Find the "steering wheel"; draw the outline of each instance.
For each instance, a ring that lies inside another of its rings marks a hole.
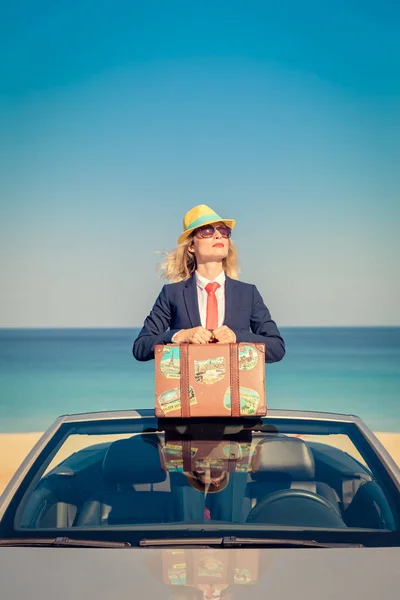
[[[248,523],[263,523],[281,525],[311,527],[325,527],[340,528],[346,526],[337,508],[330,502],[322,496],[310,491],[297,489],[292,489],[288,490],[280,490],[269,495],[262,499],[250,512],[246,521]]]

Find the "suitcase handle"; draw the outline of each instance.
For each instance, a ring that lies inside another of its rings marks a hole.
[[[217,343],[217,339],[213,336],[208,343]],[[213,330],[209,329],[207,330],[211,333],[213,333]]]

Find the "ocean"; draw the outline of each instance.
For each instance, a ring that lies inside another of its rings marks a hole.
[[[60,414],[121,409],[152,408],[154,404],[154,362],[139,363],[132,357],[132,344],[139,329],[0,329],[0,432],[19,432],[44,431]],[[286,344],[286,355],[282,362],[266,365],[267,389],[267,404],[269,408],[315,410],[356,414],[374,431],[400,432],[400,327],[336,328],[281,328]]]

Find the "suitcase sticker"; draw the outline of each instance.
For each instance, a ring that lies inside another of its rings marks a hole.
[[[216,557],[211,555],[209,557],[208,555],[201,559],[198,566],[198,576],[200,577],[215,578],[219,579],[223,577],[224,571],[224,563]]]
[[[187,581],[187,565],[184,551],[175,551],[173,552],[169,552],[169,557],[172,563],[171,565],[170,563],[167,573],[169,585],[186,585]]]
[[[244,585],[252,583],[253,578],[252,575],[251,571],[249,569],[241,568],[236,568],[234,572],[234,584],[237,584]]]
[[[245,345],[244,346],[240,345],[238,351],[239,356],[238,360],[239,364],[239,369],[247,371],[253,369],[257,365],[258,359],[258,354],[251,346]]]
[[[240,398],[240,411],[241,415],[251,416],[251,415],[256,415],[260,400],[260,396],[255,390],[241,386],[240,386],[239,390]],[[229,386],[225,393],[223,403],[225,408],[229,411],[231,411],[231,391]]]
[[[166,414],[172,411],[179,410],[181,409],[180,386],[166,391],[161,394],[158,398],[158,402],[162,411]],[[193,388],[190,385],[189,390],[189,398],[190,406],[197,404],[197,400],[194,394]]]
[[[166,378],[171,379],[180,379],[180,351],[179,347],[170,346],[166,345],[163,349],[163,355],[160,362],[160,371]]]
[[[200,361],[196,360],[194,362],[194,378],[197,383],[202,383],[208,385],[215,383],[221,380],[225,377],[226,371],[225,365],[225,361],[224,357],[219,357]]]

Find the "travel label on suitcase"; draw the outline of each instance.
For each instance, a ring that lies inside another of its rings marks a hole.
[[[155,366],[156,400],[155,413],[158,418],[219,417],[257,417],[266,415],[265,364],[265,344],[239,343],[234,344],[175,344],[155,346]]]

